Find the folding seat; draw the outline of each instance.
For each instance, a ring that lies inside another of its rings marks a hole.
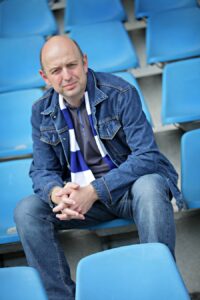
[[[152,126],[153,126],[153,124],[152,120],[151,115],[146,102],[143,95],[138,83],[134,76],[131,73],[127,72],[119,72],[114,74],[114,75],[118,76],[125,80],[135,87],[137,90],[141,100],[143,110],[147,118],[147,119]]]
[[[89,62],[89,66],[96,71],[114,72],[121,71],[131,68],[134,68],[139,66],[138,58],[133,45],[122,23],[117,21],[112,21],[114,22],[99,23],[91,25],[79,26],[73,26],[69,36],[76,41],[80,46],[84,53],[88,55]]]
[[[198,56],[200,55],[200,36],[199,32],[200,24],[200,7],[189,7],[191,8],[186,8],[170,10],[166,11],[158,12],[148,17],[147,24],[146,44],[147,62],[149,64],[171,61]]]
[[[39,61],[40,54],[40,50],[44,43],[44,38],[40,36],[30,36],[32,37],[14,38],[0,38],[0,55],[1,59],[0,66],[1,71],[0,74],[0,93],[14,90],[21,89],[40,87],[44,86],[45,84],[43,80],[39,74],[40,64],[40,59]]]
[[[146,17],[148,17],[156,12],[162,11],[179,8],[190,7],[197,7],[197,1],[195,0],[181,0],[177,1],[171,0],[164,0],[166,1],[160,0],[134,0],[134,9],[135,17],[138,19]]]
[[[119,300],[126,299],[149,300],[175,300],[179,299],[184,300],[189,300],[190,298],[174,260],[168,248],[164,244],[156,243],[125,246],[93,254],[82,259],[80,261],[78,265],[76,279],[76,300],[103,300],[101,299],[108,300],[112,299]]]
[[[0,281],[1,299],[4,300],[47,300],[47,296],[45,291],[40,277],[38,273],[35,268],[29,267],[8,267],[4,268],[0,268]]]
[[[32,154],[32,149],[31,126],[30,120],[31,114],[31,110],[33,102],[40,98],[43,94],[40,89],[32,89],[28,90],[24,90],[16,91],[5,93],[0,93],[1,110],[0,127],[1,134],[0,145],[0,158],[16,157],[17,156]]]
[[[102,22],[113,21],[126,21],[126,14],[123,6],[120,0],[77,0],[68,0],[65,10],[64,21],[64,27],[65,31],[70,31],[74,26],[79,25],[87,25],[91,24],[92,25],[96,23]]]
[[[48,5],[47,0],[7,0],[5,1],[1,1],[0,4],[1,24],[0,31],[0,37],[12,37],[32,35],[38,35],[47,36],[52,35],[58,32],[58,29],[55,18],[53,14]]]
[[[193,59],[180,61],[172,63],[166,65],[163,72],[162,103],[162,120],[163,124],[178,123],[195,121],[200,119],[200,88],[199,90],[200,82],[200,58],[195,58]]]
[[[2,246],[6,244],[18,242],[19,240],[18,234],[17,234],[13,217],[15,207],[20,200],[29,195],[33,193],[32,190],[32,184],[28,174],[31,161],[31,159],[23,159],[21,160],[13,160],[0,163],[0,181],[1,195],[0,226],[0,245]]]
[[[181,190],[183,194],[184,199],[189,209],[190,208],[200,208],[200,186],[199,182],[200,174],[200,129],[196,129],[188,132],[183,135],[181,141]]]

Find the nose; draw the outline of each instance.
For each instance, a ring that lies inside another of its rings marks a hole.
[[[69,69],[67,68],[63,68],[63,80],[68,81],[72,80],[71,79],[71,74]]]

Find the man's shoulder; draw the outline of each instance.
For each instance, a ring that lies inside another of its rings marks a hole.
[[[39,110],[39,108],[43,109],[48,106],[51,100],[53,92],[54,92],[53,88],[50,88],[45,91],[44,92],[42,96],[33,103],[33,108],[38,108]]]
[[[119,91],[123,91],[128,89],[132,87],[127,81],[121,78],[121,77],[111,73],[99,72],[94,72],[97,84],[98,87],[112,88],[117,90]]]

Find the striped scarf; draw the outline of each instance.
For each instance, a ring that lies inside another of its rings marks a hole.
[[[64,102],[63,96],[59,94],[59,105],[69,130],[70,150],[70,159],[71,177],[71,181],[80,185],[81,186],[85,186],[95,180],[95,178],[92,172],[87,165],[81,152],[78,144],[76,140],[75,132],[73,122],[69,111],[67,107]],[[94,138],[101,156],[106,164],[108,164],[110,170],[116,167],[109,157],[105,148],[103,144],[99,138],[96,131],[94,127],[91,111],[89,99],[87,91],[85,93],[85,103],[89,121]]]

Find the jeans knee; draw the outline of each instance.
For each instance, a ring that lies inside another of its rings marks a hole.
[[[29,223],[29,219],[32,217],[30,216],[36,214],[36,212],[39,201],[34,201],[36,200],[36,196],[35,195],[31,195],[31,196],[25,198],[20,201],[17,205],[14,212],[14,219],[17,226],[19,226],[28,227]]]
[[[148,174],[150,175],[145,175],[139,178],[134,184],[132,188],[132,192],[134,197],[134,199],[139,200],[137,199],[144,200],[145,204],[152,201],[152,200],[155,201],[155,199],[164,198],[168,198],[169,194],[169,189],[168,185],[166,181],[163,177],[158,174]]]

